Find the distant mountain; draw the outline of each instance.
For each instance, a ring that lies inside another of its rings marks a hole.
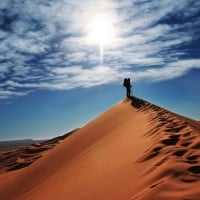
[[[37,140],[27,139],[24,139],[20,140],[16,140],[4,141],[0,141],[0,149],[5,148],[9,148],[23,146],[31,145],[31,144],[44,141],[45,140]]]

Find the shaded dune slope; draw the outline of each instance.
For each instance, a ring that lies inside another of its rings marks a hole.
[[[43,156],[27,167],[19,170],[0,175],[0,196],[4,199],[21,199],[25,200],[38,199],[46,199],[95,200],[106,199],[120,200],[149,199],[153,200],[162,199],[199,199],[200,193],[198,189],[200,182],[200,124],[196,121],[176,114],[137,98],[133,97],[132,100],[124,100],[77,131]]]

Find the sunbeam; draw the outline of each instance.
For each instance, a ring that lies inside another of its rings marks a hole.
[[[115,35],[116,35],[115,33],[114,26],[111,20],[107,19],[107,17],[103,15],[99,15],[95,17],[94,17],[88,25],[87,30],[88,31],[87,40],[90,44],[97,45],[98,45],[99,49],[100,65],[103,65],[104,51],[105,47],[108,47],[114,43]]]

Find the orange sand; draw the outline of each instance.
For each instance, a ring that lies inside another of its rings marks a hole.
[[[0,175],[0,199],[5,200],[38,200],[42,199],[55,200],[63,200],[67,199],[72,200],[144,200],[148,199],[155,200],[161,199],[166,200],[170,199],[176,200],[189,199],[200,200],[200,191],[198,187],[200,184],[200,123],[194,120],[183,117],[139,99],[133,98],[132,101],[127,99],[121,102],[74,133],[64,140],[51,150],[45,152],[40,159],[38,159],[29,166],[19,170],[4,173]],[[26,162],[26,159],[18,159],[18,162]]]

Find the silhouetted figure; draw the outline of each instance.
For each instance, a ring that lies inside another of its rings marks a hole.
[[[131,98],[131,88],[132,86],[130,82],[130,78],[125,78],[124,81],[123,86],[126,87],[126,94],[127,98]]]

